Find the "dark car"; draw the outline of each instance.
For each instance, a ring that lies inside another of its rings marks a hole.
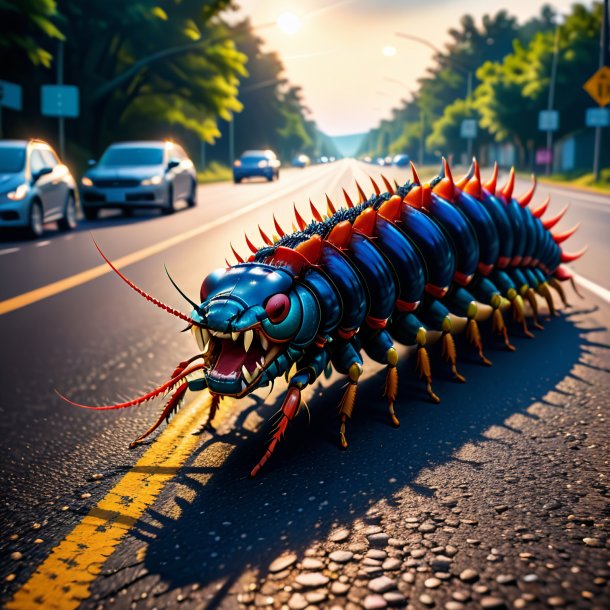
[[[69,170],[61,161],[52,148],[45,142],[38,140],[2,140],[0,144],[0,228],[16,228],[25,229],[31,238],[40,237],[44,231],[44,223],[56,221],[60,230],[71,230],[77,227],[77,194],[76,183]]]
[[[279,178],[279,169],[281,164],[274,152],[270,150],[251,150],[243,153],[239,159],[234,162],[233,171],[234,182],[239,183],[243,178],[258,177],[265,177],[269,181]]]
[[[165,215],[175,212],[175,203],[179,200],[185,200],[190,208],[196,205],[197,188],[196,173],[193,163],[180,145],[167,141],[141,141],[112,144],[104,153],[99,162],[95,164],[86,172],[81,181],[81,195],[83,210],[87,220],[95,219],[102,208],[118,208],[128,214],[137,208],[159,208]]]
[[[393,157],[392,162],[393,166],[401,167],[408,167],[410,163],[410,159],[409,155],[405,154],[397,154]]]

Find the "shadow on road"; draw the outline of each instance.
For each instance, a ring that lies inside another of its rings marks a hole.
[[[588,345],[600,347],[586,338],[594,329],[578,329],[574,319],[581,311],[554,319],[532,340],[515,338],[517,353],[488,350],[495,366],[486,369],[468,356],[461,367],[469,382],[463,385],[452,382],[443,363],[434,362],[437,379],[434,387],[443,400],[438,406],[425,401],[409,360],[400,366],[400,429],[394,431],[387,423],[384,400],[380,397],[384,376],[383,371],[360,384],[356,413],[349,426],[350,449],[342,453],[336,446],[338,424],[336,414],[343,383],[337,382],[311,401],[311,424],[305,414],[298,416],[274,458],[255,481],[245,477],[262,452],[270,427],[252,435],[236,425],[227,435],[213,435],[200,449],[221,442],[235,447],[221,468],[184,467],[175,481],[194,490],[194,499],[174,498],[181,514],[177,520],[152,510],[139,524],[135,535],[149,543],[144,565],[148,573],[158,575],[171,589],[193,583],[223,582],[225,589],[248,568],[263,569],[286,548],[300,553],[316,540],[324,539],[336,525],[349,525],[365,515],[370,505],[384,499],[391,504],[394,494],[408,485],[419,494],[432,495],[435,491],[417,483],[421,470],[457,459],[454,454],[463,444],[490,441],[483,434],[491,425],[502,426],[508,417],[517,413],[530,417],[526,409],[555,388],[587,353]],[[267,418],[279,408],[279,402],[260,411]],[[463,354],[470,349],[460,341],[457,346]],[[210,477],[204,486],[197,480],[206,474]]]

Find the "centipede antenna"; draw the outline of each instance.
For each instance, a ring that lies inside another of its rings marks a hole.
[[[200,306],[190,299],[179,287],[175,281],[174,281],[169,272],[166,265],[164,263],[164,268],[167,275],[170,281],[174,287],[183,298],[191,305],[197,310]]]

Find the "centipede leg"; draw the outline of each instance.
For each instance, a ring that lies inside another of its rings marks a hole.
[[[561,284],[556,278],[552,278],[548,280],[548,284],[558,293],[562,301],[563,305],[567,308],[571,307],[570,303],[567,300],[565,293]]]
[[[222,401],[223,396],[216,394],[212,394],[210,406],[205,420],[197,429],[192,432],[192,435],[199,435],[201,434],[212,425],[214,419],[218,411],[219,406],[221,399]]]
[[[417,347],[417,356],[416,369],[419,376],[425,379],[426,386],[426,390],[432,402],[437,404],[440,403],[440,398],[436,395],[432,389],[432,379],[430,362],[428,353],[426,347],[426,331],[422,326],[418,332],[416,337]]]
[[[386,352],[386,357],[388,364],[386,375],[384,394],[386,396],[388,403],[388,408],[391,424],[395,428],[399,427],[400,423],[395,413],[394,404],[397,395],[398,383],[398,374],[396,366],[398,359],[398,355],[394,347],[392,347]]]
[[[362,367],[358,362],[354,362],[348,369],[348,384],[341,401],[339,409],[340,421],[340,426],[339,437],[341,449],[348,449],[348,444],[346,434],[346,421],[351,418],[355,403],[358,381],[363,371]]]
[[[559,313],[556,311],[551,293],[547,282],[541,282],[537,289],[538,293],[544,298],[546,302],[551,316],[559,316]]]
[[[524,334],[529,338],[534,338],[534,335],[528,330],[525,314],[525,307],[523,299],[514,288],[509,288],[507,295],[511,303],[513,315],[513,319],[517,322],[521,324]]]
[[[494,309],[492,316],[492,332],[495,334],[500,335],[507,349],[511,351],[516,351],[516,349],[510,342],[506,325],[501,307],[503,299],[500,295],[494,295],[491,302],[492,306]]]
[[[532,310],[533,324],[535,328],[542,330],[545,327],[539,322],[538,313],[538,304],[534,290],[530,287],[528,287],[526,293],[525,291],[525,296]]]

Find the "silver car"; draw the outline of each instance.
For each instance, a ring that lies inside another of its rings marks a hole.
[[[29,237],[36,238],[44,233],[44,223],[56,221],[60,230],[68,231],[77,227],[77,190],[75,181],[67,167],[60,160],[52,148],[45,142],[38,140],[1,140],[0,145],[0,228],[25,229]]]
[[[118,208],[128,215],[136,208],[159,208],[165,215],[175,212],[175,203],[179,200],[185,200],[190,208],[196,205],[197,189],[196,173],[194,165],[182,147],[170,141],[140,141],[112,144],[104,153],[98,163],[90,162],[92,166],[81,179],[81,199],[85,217],[90,220],[97,218],[99,211],[104,208]]]

